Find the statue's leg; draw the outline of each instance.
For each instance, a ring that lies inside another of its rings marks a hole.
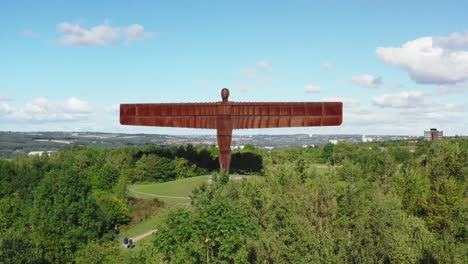
[[[219,150],[219,156],[218,156],[220,167],[220,171],[225,172],[229,172],[230,165],[231,159],[231,149],[232,133],[232,129],[227,129],[229,130],[223,129],[217,129],[217,138]]]

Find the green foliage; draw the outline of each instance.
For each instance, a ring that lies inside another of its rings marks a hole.
[[[335,163],[339,163],[345,160],[349,159],[353,159],[355,156],[356,146],[349,143],[345,141],[339,141],[335,148],[334,155],[334,161]]]
[[[407,150],[400,147],[392,147],[388,148],[388,150],[389,153],[397,163],[402,163],[412,158],[412,153]]]
[[[460,181],[466,181],[468,176],[468,168],[467,164],[468,158],[468,145],[467,140],[463,141],[455,141],[451,142],[446,140],[442,140],[437,142],[431,146],[428,152],[429,165],[428,167],[430,176],[434,180],[441,178],[445,178],[452,177]]]
[[[467,220],[466,173],[467,168],[466,143],[461,141],[443,141],[432,145],[417,157],[401,147],[402,143],[386,144],[387,150],[363,147],[357,148],[345,143],[325,146],[321,155],[304,150],[287,150],[275,152],[265,158],[264,179],[232,182],[223,181],[221,176],[210,186],[204,186],[194,193],[191,210],[179,210],[166,219],[164,232],[158,234],[153,246],[166,261],[172,263],[207,263],[207,256],[212,262],[287,263],[466,263],[467,237],[466,224]],[[220,246],[212,249],[202,242],[204,236],[213,239],[207,234],[215,234],[229,224],[227,218],[231,220],[241,219],[253,227],[251,235],[237,237],[235,241],[215,240]],[[235,260],[220,259],[219,248],[241,241],[241,248],[231,247],[237,250],[229,256],[237,256]],[[319,171],[307,161],[317,161],[318,156],[337,166],[324,173]],[[428,155],[429,163],[425,168],[418,159],[422,155]],[[225,215],[223,222],[217,219],[216,215]],[[202,223],[205,218],[210,220],[210,224]],[[231,212],[239,212],[237,217]]]
[[[0,259],[2,263],[47,263],[52,261],[44,259],[42,249],[38,247],[35,244],[29,230],[22,228],[17,229],[11,229],[7,232],[0,235]]]
[[[100,191],[97,191],[93,194],[96,198],[96,202],[100,209],[102,210],[105,223],[109,223],[109,229],[118,225],[126,224],[129,220],[129,211],[126,204],[121,200],[113,194]]]
[[[331,144],[332,143],[327,143],[323,148],[322,157],[324,160],[332,165],[333,165],[336,163],[335,154],[335,149],[336,149],[335,145]]]
[[[230,170],[234,173],[244,174],[261,173],[263,166],[263,159],[261,155],[251,152],[243,151],[232,154],[231,166]]]
[[[51,262],[65,262],[73,257],[73,252],[91,240],[99,239],[106,234],[106,230],[110,229],[112,223],[105,215],[93,198],[90,186],[86,181],[86,177],[83,177],[78,171],[64,171],[52,170],[43,180],[38,187],[34,199],[33,207],[31,210],[31,223],[35,231],[35,234],[40,237],[38,244],[43,249],[45,259]]]
[[[211,145],[213,146],[210,146],[209,151],[212,158],[213,159],[217,159],[219,154],[219,150],[215,145]]]
[[[189,161],[183,158],[177,158],[173,161],[174,165],[174,170],[176,177],[176,179],[181,179],[191,177],[193,177],[197,175],[197,168],[195,164],[190,165]]]
[[[77,264],[93,264],[114,263],[122,263],[123,255],[122,250],[116,247],[115,244],[108,243],[90,242],[84,247],[78,251],[74,260]]]
[[[150,181],[163,182],[176,179],[176,173],[174,169],[174,164],[171,159],[166,158],[153,154],[148,155],[144,155],[136,164],[134,173],[135,175],[131,182],[144,181]]]
[[[251,152],[255,152],[256,150],[255,146],[252,144],[246,144],[243,149],[243,151]]]
[[[18,193],[14,193],[10,196],[5,197],[2,199],[0,199],[0,234],[7,231],[7,230],[20,222],[20,219],[24,218],[23,209],[24,208],[23,203],[24,202],[20,197]]]
[[[253,238],[256,234],[256,230],[255,226],[249,223],[245,215],[234,207],[229,200],[220,195],[222,183],[216,181],[213,186],[204,186],[199,190],[194,192],[194,209],[189,211],[183,210],[178,210],[169,214],[166,219],[165,224],[155,235],[154,246],[164,260],[174,263],[245,263],[248,256],[248,249],[244,246],[248,238]]]
[[[120,171],[116,168],[109,164],[106,164],[98,170],[94,176],[94,178],[92,181],[93,186],[97,189],[105,190],[109,190],[113,188],[113,187],[119,179],[120,175]]]
[[[50,157],[23,158],[10,161],[0,160],[0,262],[19,263],[236,263],[466,263],[468,248],[468,200],[467,196],[468,176],[468,140],[449,139],[436,142],[419,142],[415,154],[407,151],[408,142],[392,142],[352,145],[342,142],[336,145],[329,144],[322,148],[286,149],[267,152],[251,147],[238,152],[238,157],[233,156],[233,163],[238,172],[248,173],[252,170],[263,173],[263,177],[230,181],[227,174],[214,175],[212,184],[205,184],[192,193],[191,207],[172,211],[165,219],[152,240],[137,250],[123,251],[112,241],[115,225],[138,223],[158,212],[162,205],[159,200],[139,200],[128,197],[127,183],[143,181],[164,182],[179,178],[183,181],[206,182],[206,177],[190,178],[217,169],[217,162],[209,149],[190,145],[166,148],[154,146],[135,148],[103,149],[75,146],[60,151]],[[158,184],[136,185],[129,186],[143,192],[158,188],[158,193],[164,194],[177,191],[182,196],[188,196],[191,188],[167,182]]]
[[[413,215],[418,216],[423,216],[425,213],[425,208],[429,208],[428,207],[429,196],[431,192],[431,185],[430,178],[424,174],[419,172],[416,170],[412,170],[401,174],[399,178],[398,188],[398,192],[402,200],[403,206],[405,210]]]
[[[130,226],[133,226],[147,219],[153,215],[163,206],[163,202],[155,198],[151,199],[140,199],[132,197],[129,200],[129,209],[130,213],[129,213],[132,217],[130,224]]]

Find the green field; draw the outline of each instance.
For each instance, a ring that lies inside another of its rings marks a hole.
[[[165,208],[163,208],[156,214],[152,216],[146,220],[131,228],[123,230],[118,236],[118,240],[120,241],[125,237],[133,238],[137,236],[145,233],[149,231],[149,230],[158,229],[158,226],[161,222],[169,210]]]
[[[176,205],[186,204],[190,202],[189,196],[191,195],[193,189],[208,181],[208,176],[198,176],[169,182],[159,183],[138,184],[129,186],[129,190],[132,195],[136,197],[143,198],[148,198],[155,197],[161,200],[165,203],[166,207],[173,207]]]
[[[191,195],[193,189],[208,181],[208,176],[199,176],[197,177],[187,178],[169,182],[140,184],[130,185],[128,188],[132,196],[140,198],[152,198],[156,197],[164,202],[164,207],[160,209],[157,213],[141,223],[128,229],[124,230],[120,233],[119,238],[128,237],[134,237],[153,229],[157,229],[158,225],[170,209],[187,206],[191,205],[189,196]]]

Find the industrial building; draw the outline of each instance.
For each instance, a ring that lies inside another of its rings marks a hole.
[[[436,141],[442,138],[443,136],[443,131],[439,131],[435,128],[431,128],[430,131],[425,131],[424,134],[424,140],[429,141]]]

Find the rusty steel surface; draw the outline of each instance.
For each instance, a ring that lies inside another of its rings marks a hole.
[[[149,104],[120,104],[120,124],[125,125],[194,128],[211,129],[217,129],[217,138],[219,150],[219,156],[220,170],[229,171],[231,157],[230,150],[233,129],[273,128],[288,127],[329,126],[339,126],[342,122],[342,102],[228,102],[229,92],[228,88],[223,88],[221,92],[222,101],[210,103],[171,103]]]

